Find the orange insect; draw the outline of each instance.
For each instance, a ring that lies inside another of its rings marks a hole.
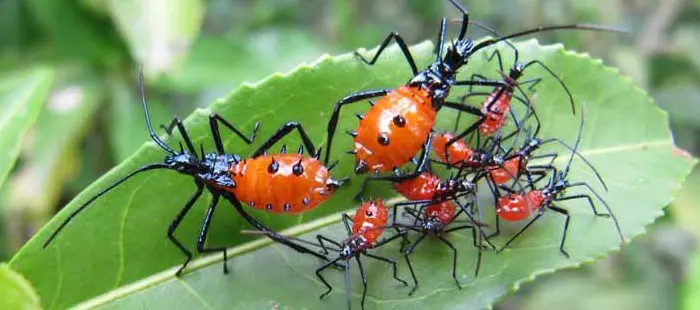
[[[186,260],[175,274],[179,276],[192,258],[192,253],[176,238],[174,233],[185,216],[201,196],[205,188],[211,193],[212,199],[202,224],[197,245],[198,252],[224,252],[224,272],[227,272],[226,260],[227,256],[226,247],[212,248],[205,247],[209,226],[220,197],[229,200],[244,219],[260,230],[268,232],[269,237],[302,253],[308,251],[299,245],[289,241],[260,223],[248,214],[241,206],[241,200],[253,207],[277,213],[296,213],[308,211],[328,199],[343,182],[332,178],[328,172],[332,167],[327,168],[318,160],[319,154],[309,157],[303,155],[303,147],[299,148],[298,154],[286,154],[286,147],[282,148],[281,154],[273,155],[265,154],[271,146],[296,129],[299,133],[305,146],[311,153],[315,153],[315,148],[300,124],[293,122],[286,123],[274,134],[248,159],[225,152],[219,130],[219,123],[223,124],[248,144],[252,143],[258,128],[257,123],[250,139],[244,135],[227,121],[217,114],[211,114],[209,121],[217,152],[205,154],[203,148],[199,155],[182,122],[176,117],[166,130],[170,132],[175,126],[179,130],[187,148],[177,152],[160,139],[153,131],[147,108],[143,83],[143,74],[139,79],[143,107],[148,131],[153,141],[167,153],[163,163],[153,163],[137,169],[101,191],[72,212],[49,237],[45,243],[44,248],[57,236],[70,221],[94,201],[130,178],[144,171],[160,169],[172,170],[193,177],[197,190],[177,215],[168,228],[167,235],[171,242],[186,256]],[[327,258],[311,250],[309,253],[323,259]]]
[[[552,176],[547,185],[543,187],[525,192],[521,189],[517,192],[511,190],[510,194],[497,199],[496,212],[499,218],[509,221],[523,221],[531,215],[536,214],[525,226],[506,242],[498,252],[502,251],[543,215],[545,210],[551,210],[565,216],[565,222],[559,249],[562,254],[569,258],[569,254],[564,249],[565,242],[570,222],[569,211],[554,204],[555,203],[568,200],[585,199],[589,204],[595,216],[611,217],[621,241],[624,242],[624,237],[617,219],[608,205],[592,188],[589,184],[582,182],[569,183],[568,178],[569,168],[579,145],[584,122],[584,114],[582,110],[579,133],[568,161],[563,171],[553,168]],[[608,213],[600,213],[596,208],[590,195],[586,194],[579,194],[564,196],[566,189],[580,186],[584,187],[603,204]]]
[[[359,128],[353,132],[348,132],[354,139],[354,148],[349,152],[355,155],[355,173],[395,171],[398,175],[401,166],[411,160],[420,149],[425,150],[417,162],[422,162],[428,157],[425,151],[431,145],[426,142],[434,125],[437,112],[444,107],[480,116],[485,116],[479,109],[462,104],[446,101],[452,86],[476,86],[507,87],[506,83],[500,81],[482,80],[457,80],[458,71],[466,65],[471,55],[484,48],[509,39],[538,32],[562,29],[572,29],[606,31],[620,31],[599,26],[577,25],[567,25],[540,27],[493,39],[489,39],[476,43],[466,36],[470,22],[467,10],[454,0],[448,1],[462,13],[461,27],[458,37],[445,48],[446,18],[442,19],[438,37],[439,41],[435,50],[437,55],[435,61],[422,71],[418,70],[412,55],[402,37],[396,32],[389,33],[372,59],[368,60],[356,52],[355,54],[366,64],[373,65],[391,41],[395,40],[412,70],[413,77],[403,86],[396,89],[383,89],[353,93],[339,100],[336,104],[327,127],[328,138],[324,162],[328,161],[342,106],[382,96],[370,109],[365,116],[357,115],[361,120]]]
[[[331,266],[336,265],[339,261],[344,261],[343,267],[345,272],[346,296],[349,310],[351,305],[349,278],[349,261],[354,258],[357,262],[362,280],[363,288],[362,299],[361,303],[363,310],[366,295],[367,281],[364,268],[361,262],[361,256],[367,257],[382,261],[391,265],[394,279],[407,286],[407,283],[398,277],[396,264],[394,260],[373,254],[368,252],[368,250],[382,246],[402,236],[400,233],[380,241],[379,238],[387,226],[388,218],[388,210],[385,204],[382,200],[378,199],[365,202],[358,207],[353,219],[343,213],[343,220],[349,237],[341,242],[338,242],[321,235],[317,236],[319,241],[319,245],[327,253],[329,243],[335,246],[334,250],[338,251],[338,257],[319,267],[315,272],[317,276],[328,289],[320,296],[322,298],[328,295],[333,289],[331,285],[326,281],[321,272]]]

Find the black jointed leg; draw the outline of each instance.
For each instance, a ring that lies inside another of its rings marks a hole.
[[[477,238],[477,231],[474,226],[468,225],[461,225],[463,226],[458,226],[445,231],[445,235],[447,233],[465,229],[470,229],[472,232],[473,240],[473,244],[477,251],[477,261],[476,261],[474,274],[475,278],[479,276],[480,267],[482,259],[482,254],[484,247],[480,241],[482,237],[485,237],[481,232]]]
[[[358,265],[358,267],[360,274],[363,288],[361,302],[361,308],[364,309],[364,305],[366,296],[367,288],[367,280],[364,268],[361,262],[361,260],[359,256],[355,256],[355,259]],[[346,285],[346,290],[348,298],[349,298],[350,287]],[[349,299],[347,303],[350,303]],[[346,283],[347,284],[350,282]]]
[[[408,267],[411,275],[414,282],[414,286],[408,294],[410,297],[417,289],[418,285],[418,281],[414,271],[409,257],[414,251],[416,247],[426,236],[427,235],[423,234],[414,241],[404,253],[404,257]]]
[[[468,135],[472,132],[479,128],[480,125],[485,122],[485,117],[481,117],[475,122],[466,129],[460,133],[456,135],[451,139],[447,142],[446,142],[444,147],[445,161],[448,165],[448,167],[453,166],[450,164],[449,153],[449,147],[456,142],[462,139]]]
[[[408,285],[408,283],[402,279],[398,277],[398,273],[397,266],[396,262],[392,259],[386,258],[368,253],[365,253],[365,256],[378,260],[385,262],[391,265],[394,279],[399,282],[406,286]]]
[[[180,118],[176,116],[171,120],[170,124],[166,127],[162,126],[168,134],[172,134],[173,128],[177,127],[186,145],[188,150],[193,156],[197,157],[196,150],[192,141],[189,136],[185,127]]]
[[[480,117],[483,117],[484,115],[480,109],[475,107],[470,106],[463,103],[447,102],[447,101],[443,103],[443,107],[449,108],[455,110],[459,112],[463,112]],[[473,96],[476,96],[483,95],[483,93],[474,93]],[[470,96],[472,95],[471,93]]]
[[[457,250],[452,243],[448,241],[448,240],[441,236],[438,236],[438,239],[448,246],[453,252],[453,261],[452,272],[452,276],[458,288],[460,289],[462,288],[460,283],[457,277]]]
[[[573,195],[564,197],[556,198],[555,201],[562,201],[580,199],[586,199],[586,200],[591,208],[595,216],[604,217],[610,217],[610,214],[600,212],[596,209],[595,204],[594,204],[590,195],[582,194],[576,194],[578,195]]]
[[[499,66],[499,69],[501,73],[505,74],[502,58],[499,50],[497,49],[488,57],[487,61],[489,62],[492,61],[495,56],[497,58],[497,62]]]
[[[331,292],[333,288],[332,287],[326,280],[322,275],[321,272],[331,266],[336,264],[341,258],[339,257],[335,259],[328,262],[316,269],[315,273],[316,275],[326,287],[328,289],[323,293],[319,296],[319,300],[327,296]],[[345,265],[346,270],[347,269],[347,265]]]
[[[389,93],[391,90],[384,89],[382,90],[377,90],[354,93],[343,98],[337,102],[335,106],[327,127],[327,142],[324,159],[324,164],[328,164],[330,154],[331,150],[332,142],[338,123],[339,116],[342,106],[349,104],[376,97],[383,96]]]
[[[344,213],[341,215],[344,226],[348,235],[352,235],[352,231],[350,223],[353,222],[352,218],[348,215]]]
[[[468,92],[469,93],[460,97],[459,98],[460,102],[459,105],[467,105],[465,102],[467,98],[477,96],[488,96],[489,94],[490,93],[482,92],[473,92],[470,85],[470,87]],[[452,133],[456,133],[459,127],[459,125],[461,121],[462,111],[457,111],[457,115],[455,120],[455,124]],[[478,116],[482,118],[483,114],[480,109],[474,108],[472,109],[476,109],[480,112],[478,114],[472,113],[470,113]],[[473,79],[475,75],[476,76],[480,76],[477,74],[473,74],[471,78]]]
[[[328,248],[325,243],[326,242],[328,242],[339,247],[342,245],[337,242],[322,235],[317,235],[317,239],[324,253],[324,254],[328,254]]]
[[[276,242],[287,246],[298,252],[312,255],[325,261],[329,260],[326,256],[318,253],[306,247],[292,241],[284,236],[280,235],[259,222],[245,211],[238,200],[228,192],[222,192],[221,195],[229,201],[234,207],[237,212],[250,224],[259,230],[265,232],[266,236]]]
[[[534,223],[545,213],[540,212],[533,218],[522,228],[512,237],[499,249],[498,248],[497,253],[501,252],[506,248],[524,232]]]
[[[534,91],[534,89],[542,80],[542,78],[532,78],[534,79],[530,79],[517,83],[521,86],[526,85],[530,85],[526,88],[530,91]]]
[[[219,252],[223,252],[223,272],[227,274],[228,273],[227,262],[227,248],[223,247],[205,248],[208,232],[214,212],[219,200],[220,196],[217,192],[212,191],[212,200],[207,211],[203,222],[200,229],[200,232],[197,244],[197,248],[198,252],[203,253]]]
[[[277,142],[283,138],[288,135],[295,129],[297,130],[302,140],[302,143],[311,154],[315,154],[316,152],[315,147],[303,128],[303,126],[297,122],[288,122],[283,125],[254,152],[252,156],[254,158],[259,156],[263,154],[273,146]]]
[[[562,208],[553,205],[549,205],[548,208],[552,210],[565,216],[565,221],[561,240],[559,249],[562,254],[568,258],[571,256],[564,249],[565,241],[567,236],[570,220],[570,216],[568,211]]]
[[[185,215],[190,211],[192,207],[202,194],[204,187],[204,185],[200,183],[197,183],[197,189],[194,195],[187,201],[185,205],[180,211],[170,225],[167,232],[167,235],[169,239],[175,246],[179,248],[182,253],[186,255],[186,260],[176,273],[175,275],[179,277],[184,269],[192,259],[192,253],[175,237],[174,233],[177,228],[180,224]]]
[[[258,122],[255,123],[253,131],[250,137],[247,137],[240,131],[228,121],[221,116],[215,113],[209,115],[209,122],[212,135],[219,155],[222,155],[226,153],[224,149],[218,125],[220,123],[236,134],[242,140],[247,144],[252,144],[256,136],[259,126]]]
[[[374,65],[381,54],[391,41],[393,38],[399,47],[412,70],[412,74],[417,74],[418,70],[412,55],[407,45],[401,36],[396,32],[390,32],[379,47],[376,53],[373,58],[369,61],[358,52],[356,50],[354,54],[361,60],[368,65]]]
[[[584,182],[578,182],[574,183],[570,183],[569,188],[573,187],[582,186],[586,187],[590,192],[592,194],[601,202],[612,219],[619,236],[621,242],[624,243],[625,241],[624,235],[621,229],[619,222],[617,218],[610,207],[604,199],[588,184]]]

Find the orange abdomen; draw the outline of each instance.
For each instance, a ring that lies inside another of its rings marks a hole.
[[[451,144],[447,150],[447,152],[449,155],[450,164],[454,165],[469,160],[473,153],[473,151],[463,140],[459,140]],[[448,141],[454,138],[454,135],[450,133],[444,133],[433,137],[432,146],[434,152],[439,159],[444,162],[448,159],[446,157],[445,146]]]
[[[388,219],[388,211],[384,203],[380,198],[376,200],[364,202],[361,206],[358,207],[356,213],[353,218],[353,224],[351,230],[353,235],[361,235],[368,243],[373,244],[376,242],[384,230]]]
[[[502,166],[489,166],[488,171],[492,180],[499,185],[508,182],[509,180],[517,178],[519,174],[521,163],[521,157],[517,156],[510,159],[504,162]]]
[[[512,90],[505,90],[501,92],[499,87],[489,95],[489,97],[484,101],[481,112],[485,114],[485,120],[479,127],[480,133],[485,136],[489,136],[502,127],[505,122],[510,106],[510,101],[513,95]],[[496,97],[500,93],[500,96]]]
[[[424,212],[426,220],[430,218],[430,217],[434,217],[438,219],[441,223],[445,224],[449,224],[454,216],[456,208],[453,202],[449,201],[443,201],[445,202],[430,205],[430,206],[426,207]]]
[[[367,169],[363,169],[357,173],[369,171],[389,171],[406,163],[419,151],[426,140],[435,122],[436,112],[433,107],[431,98],[426,90],[413,87],[402,86],[378,100],[359,123],[354,147],[356,167],[363,165]]]
[[[522,195],[518,194],[509,194],[498,199],[496,208],[496,212],[497,216],[507,221],[520,221],[526,219],[532,213],[532,209],[528,207],[526,200]]]
[[[326,186],[327,181],[330,177],[328,170],[321,162],[316,159],[296,154],[279,154],[275,155],[265,155],[242,161],[232,166],[230,170],[232,178],[236,184],[232,191],[240,201],[248,204],[252,207],[276,213],[301,213],[312,209],[329,198],[333,193],[333,189]]]
[[[393,184],[394,188],[402,195],[409,200],[427,200],[431,199],[435,196],[440,179],[436,176],[428,172],[423,172],[418,177]]]

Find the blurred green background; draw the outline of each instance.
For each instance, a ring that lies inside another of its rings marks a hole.
[[[6,261],[44,223],[84,187],[126,157],[147,139],[135,92],[137,63],[144,63],[154,123],[166,123],[173,114],[184,116],[233,90],[239,83],[256,81],[272,73],[290,70],[302,62],[311,62],[324,53],[336,54],[379,44],[389,31],[398,30],[410,44],[434,38],[441,16],[460,16],[445,0],[211,0],[89,0],[67,1],[37,0],[0,0],[0,77],[10,76],[37,66],[49,66],[57,71],[52,90],[36,123],[26,135],[18,163],[0,190],[0,261]],[[629,36],[576,32],[545,33],[537,36],[543,42],[563,42],[567,48],[591,54],[620,69],[648,92],[669,112],[677,145],[696,156],[700,155],[700,48],[700,1],[680,0],[481,0],[465,2],[473,18],[505,34],[543,24],[598,23],[619,26],[633,31]],[[700,254],[694,249],[700,234],[700,169],[696,169],[665,216],[650,228],[649,233],[628,246],[621,253],[581,268],[544,276],[497,304],[497,309],[535,309],[561,307],[568,309],[700,309]],[[485,34],[474,28],[471,36],[479,37]]]

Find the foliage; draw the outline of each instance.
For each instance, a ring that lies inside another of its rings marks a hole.
[[[168,172],[155,172],[134,179],[99,200],[77,218],[48,249],[41,250],[42,242],[65,216],[98,191],[139,166],[162,158],[162,152],[151,143],[86,190],[15,256],[11,264],[33,281],[48,306],[61,308],[90,298],[180,263],[183,255],[163,237],[173,215],[193,190],[190,179]],[[598,167],[612,188],[606,198],[619,218],[626,236],[630,238],[643,232],[643,227],[657,217],[682,178],[687,174],[695,160],[675,157],[665,116],[644,93],[612,70],[582,55],[563,52],[560,47],[539,47],[532,41],[518,45],[523,59],[542,59],[562,76],[578,102],[586,106],[587,121],[580,152]],[[306,125],[314,140],[319,141],[326,125],[314,119],[327,119],[334,101],[349,91],[395,85],[404,79],[407,69],[395,48],[390,57],[383,58],[376,67],[369,68],[349,55],[334,58],[324,57],[312,66],[303,66],[289,74],[275,75],[254,85],[244,85],[206,110],[199,110],[185,122],[196,145],[202,143],[208,151],[212,149],[207,117],[210,112],[219,113],[247,132],[257,120],[265,123],[259,137],[270,135],[275,126],[289,119],[286,113],[278,113],[286,107],[294,107],[296,119]],[[471,291],[455,293],[440,271],[422,279],[427,292],[409,299],[382,273],[371,267],[377,303],[392,299],[391,306],[406,307],[402,302],[421,302],[425,306],[440,303],[482,308],[491,304],[512,287],[538,274],[590,261],[617,248],[619,241],[610,220],[592,219],[586,204],[575,204],[568,246],[574,257],[566,260],[556,249],[561,233],[561,219],[551,215],[515,247],[500,255],[486,255],[482,277],[470,283]],[[159,275],[153,280],[142,280],[139,285],[150,288],[135,298],[137,303],[145,302],[154,307],[165,307],[176,299],[165,297],[186,287],[197,292],[207,291],[207,296],[178,297],[177,302],[205,302],[214,307],[233,304],[259,307],[269,301],[258,294],[279,299],[280,303],[297,307],[324,307],[313,294],[302,295],[317,289],[318,283],[289,273],[292,269],[310,275],[316,262],[312,259],[297,259],[287,251],[267,249],[233,259],[235,279],[213,275],[221,266],[211,266],[179,280]],[[545,79],[538,88],[536,105],[543,122],[542,135],[572,140],[579,127],[566,104],[566,96],[555,79]],[[333,199],[318,209],[300,216],[284,216],[256,213],[268,223],[277,228],[305,222],[352,206],[351,197],[361,182],[355,177],[352,187],[339,192]],[[244,240],[236,233],[248,225],[224,209],[213,223],[221,228],[211,232],[213,244],[237,244]],[[450,256],[421,251],[416,256],[416,269],[421,271],[449,266]],[[486,72],[495,65],[486,61],[486,54],[473,56],[470,68],[478,72]],[[188,220],[177,234],[184,240],[196,234],[198,221]],[[594,182],[593,174],[576,164],[573,171],[578,179]],[[651,160],[662,160],[667,163],[662,169],[634,169]],[[281,276],[295,283],[294,288],[279,286],[262,289]],[[424,44],[415,48],[423,63],[429,58],[430,45]],[[346,110],[340,128],[356,126],[353,114]],[[231,136],[225,141],[228,150],[246,150]],[[200,203],[189,219],[202,217],[208,198]],[[341,160],[338,173],[350,172],[351,160]],[[439,123],[442,128],[451,126],[451,115],[441,115]],[[474,252],[466,247],[467,236],[460,235],[462,253]],[[341,307],[343,299],[332,294],[330,303]],[[462,265],[461,274],[468,273],[472,263]],[[635,130],[634,124],[646,124],[646,131]],[[541,75],[543,71],[526,71],[529,77]],[[225,291],[248,292],[241,295],[226,295]],[[343,149],[335,149],[334,158],[341,158]],[[339,138],[338,145],[349,144],[349,139]],[[340,225],[330,229],[338,237]],[[294,138],[286,144],[293,145],[299,142]],[[617,121],[620,115],[625,115],[624,121]],[[125,307],[133,306],[127,298]],[[383,253],[397,251],[391,247]],[[173,193],[166,198],[160,193]],[[353,110],[365,110],[364,105]],[[51,265],[51,269],[37,267]]]

